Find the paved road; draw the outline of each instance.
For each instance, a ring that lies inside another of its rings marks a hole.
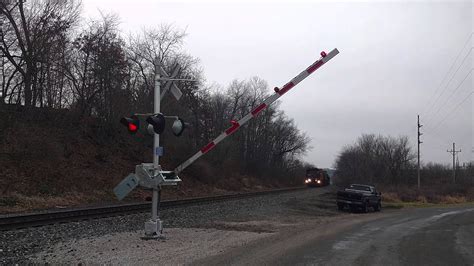
[[[307,227],[294,229],[248,246],[239,248],[218,256],[209,258],[196,264],[237,264],[294,265],[464,265],[474,265],[474,206],[469,207],[433,208],[413,209],[365,214],[352,214],[342,217],[329,225],[317,226],[312,230]]]
[[[323,241],[310,242],[286,254],[278,259],[281,264],[344,265],[474,265],[474,207],[465,208],[437,208],[415,209],[400,212],[390,217],[383,218],[358,225],[327,238]]]

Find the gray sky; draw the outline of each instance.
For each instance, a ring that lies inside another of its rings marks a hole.
[[[420,113],[423,126],[422,160],[450,163],[453,158],[446,151],[454,143],[463,151],[458,155],[461,163],[472,159],[473,128],[472,79],[474,37],[464,46],[474,29],[472,1],[428,2],[405,2],[333,3],[327,2],[299,3],[201,3],[187,2],[176,3],[147,0],[83,0],[85,17],[97,17],[101,12],[118,14],[121,19],[121,27],[125,33],[138,31],[142,28],[169,22],[180,28],[187,28],[186,50],[201,61],[207,81],[226,86],[234,79],[246,79],[255,75],[267,80],[271,88],[283,85],[318,58],[320,51],[338,48],[341,53],[281,98],[281,107],[289,117],[294,118],[299,128],[311,136],[313,149],[306,156],[306,160],[322,167],[330,167],[342,147],[351,143],[364,132],[396,136],[408,135],[414,148],[416,144],[416,115]],[[461,51],[455,66],[451,66]],[[466,55],[463,65],[459,66]]]

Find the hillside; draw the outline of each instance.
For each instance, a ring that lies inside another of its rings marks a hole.
[[[21,211],[43,208],[49,208],[90,204],[96,204],[116,201],[112,191],[115,185],[134,169],[135,165],[144,162],[151,161],[151,138],[139,138],[130,136],[117,122],[117,128],[106,129],[94,118],[82,118],[71,111],[41,108],[33,108],[27,109],[23,107],[4,105],[0,107],[0,180],[0,212]],[[247,191],[282,185],[265,183],[256,177],[243,176],[236,174],[222,178],[208,177],[202,169],[210,168],[202,158],[195,166],[190,168],[181,175],[183,182],[177,187],[164,188],[163,199],[226,193],[230,191]],[[139,188],[125,200],[131,201],[142,200],[148,196],[149,192]],[[177,162],[167,162],[164,157],[162,168],[175,166]]]

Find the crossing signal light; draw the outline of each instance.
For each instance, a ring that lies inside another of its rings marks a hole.
[[[157,134],[162,134],[165,128],[165,118],[163,114],[159,113],[149,116],[146,120],[146,122],[147,122],[153,127],[153,131]]]
[[[140,122],[139,121],[138,117],[135,115],[130,116],[132,117],[125,117],[121,118],[120,122],[128,128],[129,133],[134,134],[138,131]]]
[[[180,137],[183,132],[186,126],[185,122],[182,119],[178,118],[173,122],[172,129],[172,131],[175,136]]]

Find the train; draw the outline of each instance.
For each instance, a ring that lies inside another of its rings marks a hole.
[[[330,177],[328,174],[326,170],[317,168],[309,168],[306,170],[306,174],[304,183],[309,187],[321,187],[330,185]]]

